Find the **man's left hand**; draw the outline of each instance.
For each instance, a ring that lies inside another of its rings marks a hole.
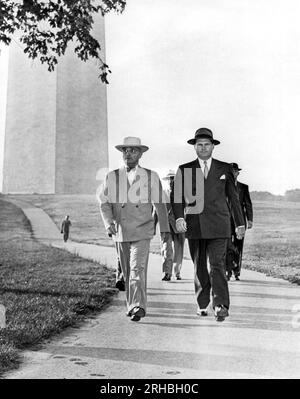
[[[171,233],[169,232],[161,232],[160,235],[161,237],[161,241],[165,242],[168,241],[171,235]]]
[[[245,226],[238,226],[235,230],[237,238],[238,239],[240,240],[241,239],[245,236]]]

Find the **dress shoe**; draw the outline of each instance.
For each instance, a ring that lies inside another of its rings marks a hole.
[[[240,281],[240,280],[239,276],[235,276],[236,281]]]
[[[119,291],[125,291],[125,282],[123,280],[119,280],[117,281],[116,282],[115,286],[118,290],[119,288]]]
[[[162,279],[162,281],[170,281],[171,279],[171,275],[167,273],[165,273],[165,275]]]
[[[179,273],[177,276],[176,274],[176,279],[178,280],[182,280],[181,276],[180,275]]]
[[[197,311],[197,315],[200,316],[204,317],[208,316],[208,311],[206,309],[202,309],[198,308]]]
[[[138,321],[143,317],[145,316],[145,311],[144,309],[139,307],[134,307],[136,308],[132,309],[131,314],[131,320],[134,321]]]
[[[227,308],[223,305],[219,305],[215,307],[214,312],[215,310],[215,315],[216,321],[220,321],[220,322],[225,320],[225,318],[229,316],[229,313]]]

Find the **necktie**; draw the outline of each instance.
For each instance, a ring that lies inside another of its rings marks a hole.
[[[204,160],[204,178],[206,179],[208,175],[208,169],[207,162],[208,161]]]

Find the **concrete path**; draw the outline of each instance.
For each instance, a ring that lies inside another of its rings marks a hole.
[[[11,379],[18,378],[30,379],[43,378],[94,378],[103,379],[141,378],[145,379],[162,378],[174,379],[179,378],[226,378],[230,379],[249,378],[300,378],[300,287],[283,280],[271,278],[257,272],[242,270],[242,281],[230,281],[229,285],[231,297],[230,317],[220,324],[215,321],[211,309],[207,318],[199,318],[196,314],[196,308],[193,290],[193,268],[190,260],[185,260],[183,266],[183,281],[161,282],[161,260],[159,255],[150,255],[148,278],[148,315],[139,322],[135,323],[125,316],[124,293],[120,292],[113,301],[111,306],[97,316],[88,320],[78,329],[71,328],[52,340],[46,342],[41,351],[24,351],[24,361],[19,370],[6,374],[5,378]],[[62,238],[52,220],[41,210],[19,203],[27,216],[31,221],[34,232],[43,242],[75,252],[81,255],[107,262],[109,266],[115,267],[115,252],[113,248],[71,242],[67,244],[62,243]]]

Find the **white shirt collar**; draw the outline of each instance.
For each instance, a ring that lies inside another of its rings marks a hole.
[[[136,173],[137,169],[139,168],[139,164],[136,165],[136,166],[129,171],[127,173],[127,167],[125,164],[124,167],[127,174],[129,173],[132,174],[132,173]]]
[[[210,170],[212,159],[212,157],[210,157],[207,161],[206,159],[208,170]],[[198,158],[201,169],[204,170],[204,160],[203,160],[199,158]]]
[[[131,186],[136,178],[137,169],[139,168],[139,165],[136,165],[135,167],[128,171],[127,172],[127,168],[125,165],[125,169],[127,176],[128,181],[130,185]]]

